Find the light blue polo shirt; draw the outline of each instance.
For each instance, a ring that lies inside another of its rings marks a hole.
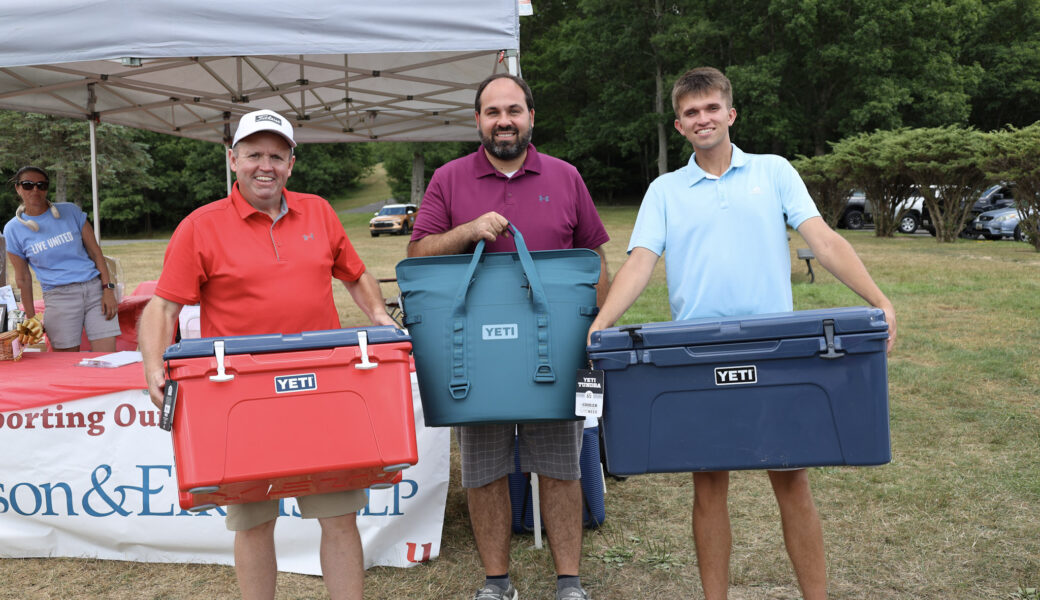
[[[659,256],[666,254],[666,272],[672,320],[717,316],[736,316],[791,311],[793,307],[790,281],[791,267],[786,225],[796,229],[803,222],[819,213],[798,173],[787,160],[779,156],[746,154],[733,144],[731,166],[719,177],[710,176],[696,164],[694,154],[686,166],[657,178],[649,187],[641,205],[628,248],[645,247]]]
[[[49,210],[38,216],[22,215],[24,219],[35,221],[39,226],[39,231],[35,232],[15,219],[11,219],[4,228],[7,245],[7,251],[27,261],[34,271],[43,291],[47,291],[57,286],[88,281],[100,276],[94,263],[89,257],[83,244],[82,229],[86,221],[86,215],[73,203],[54,203],[61,217],[55,219]]]

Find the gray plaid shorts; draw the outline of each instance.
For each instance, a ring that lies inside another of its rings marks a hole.
[[[514,457],[514,442],[518,436],[522,471],[535,473],[559,480],[580,480],[580,456],[583,434],[584,420],[517,424],[469,425],[454,428],[460,449],[463,488],[475,488],[484,486],[506,476],[515,470]]]

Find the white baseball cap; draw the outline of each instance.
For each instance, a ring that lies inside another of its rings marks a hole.
[[[241,117],[233,140],[232,147],[244,138],[261,131],[269,131],[282,136],[293,149],[297,146],[293,138],[293,128],[288,119],[271,110],[265,109],[247,113]]]

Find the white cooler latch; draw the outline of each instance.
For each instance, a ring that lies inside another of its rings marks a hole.
[[[224,341],[222,340],[214,341],[214,353],[217,365],[217,374],[209,377],[209,379],[214,382],[224,382],[234,380],[234,375],[225,372],[224,359],[225,354]]]
[[[367,350],[368,343],[366,330],[357,332],[358,344],[361,356],[361,362],[355,365],[355,369],[367,370],[376,368],[379,364],[375,362],[370,362]]]

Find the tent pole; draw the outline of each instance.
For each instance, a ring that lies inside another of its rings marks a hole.
[[[99,212],[97,165],[96,132],[96,124],[93,115],[89,121],[91,160],[91,173],[94,231],[96,240],[100,245],[101,229]]]
[[[226,186],[228,198],[231,196],[232,186],[231,172],[229,151],[230,151],[232,139],[230,127],[230,120],[231,114],[228,110],[223,113],[224,127],[223,133],[224,141],[224,151],[226,175]],[[240,66],[242,61],[238,61]]]
[[[505,60],[508,73],[518,77],[522,77],[520,70],[518,59],[518,51],[510,49],[505,51]]]

